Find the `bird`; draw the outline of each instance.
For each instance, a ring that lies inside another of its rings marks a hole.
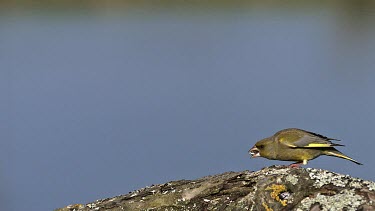
[[[296,162],[290,165],[292,167],[299,167],[301,164],[306,165],[310,161],[322,155],[338,157],[351,161],[359,165],[363,165],[363,164],[347,156],[335,148],[337,146],[345,146],[340,144],[334,143],[331,141],[340,141],[340,140],[328,137],[312,132],[296,128],[287,128],[289,129],[284,129],[277,132],[272,136],[258,141],[248,152],[252,158],[261,157],[272,160],[293,161]]]

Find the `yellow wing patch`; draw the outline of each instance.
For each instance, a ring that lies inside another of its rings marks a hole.
[[[332,144],[317,143],[311,143],[306,146],[303,147],[332,147]]]

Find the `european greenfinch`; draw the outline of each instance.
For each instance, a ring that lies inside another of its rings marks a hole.
[[[349,160],[359,165],[363,165],[362,164],[351,158],[345,155],[333,147],[338,146],[345,146],[343,145],[337,144],[330,141],[339,141],[339,140],[331,138],[326,137],[322,135],[307,131],[295,128],[290,128],[279,131],[272,136],[259,141],[249,150],[249,154],[253,157],[263,157],[272,160],[293,161],[297,162],[290,166],[296,167],[302,164],[306,165],[308,161],[316,158],[322,155],[333,156]]]

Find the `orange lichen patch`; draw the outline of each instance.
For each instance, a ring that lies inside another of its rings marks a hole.
[[[269,207],[268,206],[264,201],[262,204],[266,211],[273,211],[273,209]]]
[[[270,194],[271,197],[282,204],[284,206],[288,205],[287,204],[287,200],[282,200],[279,198],[279,194],[288,190],[286,189],[285,185],[280,185],[272,184],[271,186],[266,188],[265,190],[272,190],[272,192]]]

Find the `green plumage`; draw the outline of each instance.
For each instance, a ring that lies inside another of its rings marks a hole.
[[[261,140],[257,142],[253,148],[248,151],[254,157],[262,157],[273,160],[294,161],[298,163],[302,163],[306,164],[310,160],[314,159],[322,155],[333,156],[349,160],[357,164],[362,165],[362,164],[347,156],[342,153],[333,147],[336,146],[345,146],[339,144],[333,143],[332,140],[339,141],[339,140],[330,138],[311,132],[295,128],[291,128],[289,129],[285,129],[278,132],[272,136]]]

